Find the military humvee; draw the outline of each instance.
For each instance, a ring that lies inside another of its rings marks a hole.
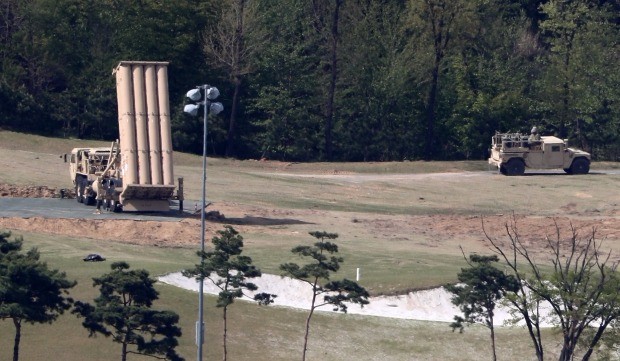
[[[488,163],[496,167],[502,174],[511,176],[524,174],[525,168],[538,169],[562,169],[569,174],[588,174],[590,166],[591,155],[584,151],[567,147],[567,141],[553,136],[543,136],[537,141],[530,142],[527,135],[519,133],[498,133],[493,136]]]

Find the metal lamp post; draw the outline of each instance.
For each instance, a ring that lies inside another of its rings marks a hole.
[[[201,105],[203,106],[203,152],[202,156],[203,160],[202,193],[201,224],[201,252],[205,251],[205,220],[206,196],[207,140],[207,122],[209,111],[214,114],[220,113],[223,109],[223,105],[218,102],[210,102],[219,96],[219,92],[217,88],[205,84],[197,87],[187,92],[186,96],[196,104],[185,104],[184,112],[193,116],[196,116]],[[204,280],[202,277],[199,283],[198,316],[198,320],[196,324],[196,343],[198,348],[197,355],[197,361],[203,361],[204,327],[204,317],[203,313],[204,305]],[[204,266],[204,259],[201,255],[201,266]],[[204,98],[202,93],[204,90]]]

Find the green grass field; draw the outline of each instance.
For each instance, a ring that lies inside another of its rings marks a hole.
[[[432,287],[456,280],[456,274],[464,264],[459,246],[464,242],[474,251],[481,251],[480,235],[460,235],[457,230],[439,239],[431,235],[390,227],[395,218],[405,223],[417,216],[434,215],[489,215],[515,212],[544,218],[561,214],[568,208],[574,215],[585,211],[591,218],[601,213],[613,213],[620,203],[619,176],[598,174],[576,177],[537,175],[522,177],[503,177],[489,171],[484,161],[452,162],[329,163],[306,164],[208,158],[208,197],[210,201],[237,204],[250,211],[255,207],[280,223],[244,225],[245,251],[265,273],[277,273],[279,264],[291,259],[289,250],[295,245],[312,241],[307,231],[322,230],[338,233],[341,254],[345,259],[340,276],[354,277],[356,267],[362,267],[362,284],[374,293],[397,293],[405,290]],[[340,314],[319,314],[313,319],[308,360],[477,360],[489,358],[488,330],[483,327],[470,327],[464,334],[452,333],[448,324]],[[111,260],[125,260],[134,268],[145,268],[154,276],[180,270],[198,262],[191,247],[177,248],[136,246],[116,242],[21,232],[13,232],[24,236],[26,248],[37,247],[51,267],[60,269],[79,282],[71,293],[75,299],[90,300],[95,296],[91,278],[108,272],[110,262],[86,263],[81,260],[86,253],[101,253]],[[262,307],[239,301],[230,308],[229,359],[287,361],[301,358],[302,335],[305,312],[286,308]],[[69,187],[68,168],[59,156],[78,146],[103,146],[109,143],[48,138],[0,131],[0,183]],[[120,347],[104,337],[90,338],[75,316],[66,314],[52,325],[27,325],[23,328],[21,360],[119,360]],[[157,285],[161,295],[155,307],[179,312],[184,333],[179,351],[188,360],[195,359],[194,326],[197,316],[197,294],[166,285]],[[534,353],[526,332],[517,328],[501,328],[498,332],[498,353],[502,360],[534,360]],[[175,153],[175,176],[185,178],[186,200],[200,198],[201,157]],[[207,329],[206,360],[221,359],[220,310],[214,306],[214,298],[209,296],[206,305]],[[0,323],[0,360],[9,359],[12,345],[13,326],[9,319]],[[548,358],[553,359],[558,337],[552,330],[546,330]],[[427,178],[424,173],[440,173],[477,172],[462,177],[446,176]],[[593,164],[593,170],[615,168],[617,164]],[[149,359],[131,355],[130,360]],[[209,224],[215,229],[221,224]]]
[[[469,328],[464,334],[453,333],[445,323],[427,322],[352,315],[318,313],[313,320],[308,360],[475,360],[488,357],[488,330],[478,326]],[[86,263],[80,259],[87,252],[100,252],[109,257],[126,259],[134,268],[145,268],[154,276],[181,269],[195,261],[192,251],[184,249],[167,249],[126,245],[116,243],[106,244],[86,239],[77,239],[24,233],[25,248],[37,246],[50,267],[65,270],[69,278],[77,280],[79,284],[70,292],[73,298],[90,301],[97,293],[92,286],[92,278],[108,272],[110,262]],[[229,360],[293,360],[300,358],[305,312],[288,308],[259,306],[245,302],[237,302],[229,310]],[[119,360],[120,347],[101,335],[92,339],[75,316],[66,313],[55,323],[48,325],[27,325],[23,327],[20,360],[41,360],[60,359],[67,361],[96,360]],[[195,359],[196,349],[193,332],[197,314],[197,294],[166,285],[157,285],[161,297],[156,303],[156,309],[174,309],[181,317],[180,325],[184,332],[178,352],[188,360]],[[205,305],[207,332],[204,356],[206,360],[221,359],[221,312],[215,306],[213,297],[207,296]],[[525,334],[517,329],[505,328],[498,331],[499,352],[506,355],[511,354],[518,358],[503,359],[527,359],[517,355],[531,354]],[[13,325],[7,320],[0,323],[0,360],[9,359],[12,346]],[[131,355],[130,360],[150,359]]]

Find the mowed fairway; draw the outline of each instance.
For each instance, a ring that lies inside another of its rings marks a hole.
[[[514,214],[527,233],[541,240],[553,231],[553,216],[578,224],[596,225],[607,239],[606,244],[618,258],[620,233],[615,232],[618,222],[620,176],[601,171],[615,168],[615,164],[593,164],[592,174],[584,176],[538,173],[520,177],[505,177],[489,170],[484,161],[450,162],[326,163],[304,164],[249,160],[243,161],[209,158],[207,192],[211,210],[220,212],[225,218],[207,223],[209,236],[226,224],[232,224],[245,237],[245,251],[264,272],[277,274],[279,263],[299,260],[289,256],[292,246],[311,242],[310,231],[321,230],[338,233],[340,252],[345,261],[338,277],[354,278],[356,267],[362,270],[361,284],[375,294],[400,294],[408,290],[432,287],[455,281],[457,272],[464,266],[460,245],[467,252],[485,252],[483,219],[495,237],[502,237],[502,227]],[[471,326],[464,334],[452,333],[447,324],[339,314],[319,314],[313,319],[308,360],[478,360],[490,357],[487,328]],[[134,268],[145,268],[154,276],[181,270],[199,261],[194,254],[198,246],[199,234],[191,235],[181,246],[171,247],[133,244],[100,234],[76,235],[35,232],[20,229],[12,233],[24,235],[26,248],[37,246],[50,266],[66,271],[78,284],[71,294],[76,299],[91,300],[95,295],[91,279],[108,271],[110,262],[86,263],[81,260],[86,253],[103,253],[110,261],[125,260]],[[229,309],[229,360],[300,360],[305,312],[286,308],[262,307],[239,301]],[[67,166],[59,156],[77,146],[101,146],[109,143],[46,138],[0,131],[0,183],[70,188]],[[104,337],[91,338],[75,316],[66,313],[56,323],[49,325],[24,325],[20,360],[119,360],[120,347]],[[180,314],[183,334],[179,351],[188,360],[195,359],[194,329],[197,307],[197,294],[165,285],[157,285],[161,296],[156,308],[169,308]],[[534,354],[525,329],[504,327],[498,331],[498,353],[503,360],[534,360]],[[193,209],[200,196],[201,157],[175,153],[175,176],[185,179],[186,209]],[[220,310],[214,307],[214,297],[207,297],[206,311],[207,323],[206,360],[221,359]],[[10,319],[0,323],[0,360],[10,359],[12,346],[13,326]],[[553,359],[558,336],[546,329],[548,358]],[[131,355],[130,360],[149,359]]]

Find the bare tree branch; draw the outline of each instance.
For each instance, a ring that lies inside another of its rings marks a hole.
[[[522,287],[511,297],[506,297],[520,314],[527,326],[539,360],[543,360],[544,354],[540,329],[540,304],[543,300],[551,307],[556,326],[561,330],[563,339],[560,360],[567,361],[575,359],[580,351],[580,345],[586,345],[581,360],[588,360],[596,349],[608,326],[620,316],[620,282],[617,272],[618,262],[611,262],[611,251],[603,251],[601,242],[596,239],[596,228],[592,228],[589,232],[582,236],[577,228],[569,223],[567,236],[565,238],[557,219],[553,219],[554,233],[545,237],[545,246],[541,255],[548,255],[547,259],[536,260],[524,242],[520,239],[515,218],[514,214],[511,222],[504,225],[508,241],[507,245],[502,244],[487,233],[483,219],[482,228],[491,249],[502,258]],[[550,271],[545,266],[540,262],[549,262]]]

